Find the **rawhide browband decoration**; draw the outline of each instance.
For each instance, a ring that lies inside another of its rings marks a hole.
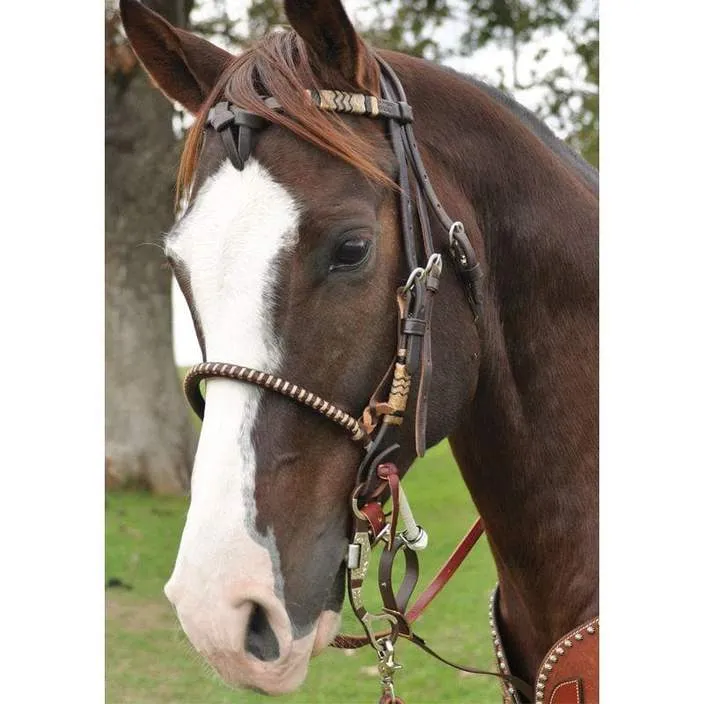
[[[463,285],[475,322],[480,319],[482,298],[480,264],[461,222],[450,219],[432,188],[412,130],[413,113],[400,82],[391,67],[377,55],[381,76],[381,97],[334,90],[307,90],[308,97],[320,110],[386,120],[388,138],[398,165],[400,227],[409,275],[404,285],[397,289],[398,324],[396,354],[359,418],[299,385],[271,373],[224,362],[204,362],[191,368],[184,381],[185,395],[201,419],[206,409],[199,382],[215,377],[252,384],[280,394],[328,418],[364,448],[351,501],[353,519],[347,561],[348,598],[364,630],[365,636],[338,636],[333,645],[346,648],[369,644],[376,650],[382,691],[380,703],[403,702],[395,695],[393,677],[399,666],[394,659],[394,643],[402,636],[445,663],[464,671],[498,676],[531,701],[531,689],[525,682],[507,673],[488,672],[456,665],[439,656],[410,627],[447,582],[484,531],[480,521],[475,523],[415,605],[408,606],[419,576],[416,552],[427,546],[427,533],[415,522],[395,465],[388,460],[400,448],[400,430],[413,383],[416,387],[415,430],[416,455],[425,453],[427,408],[432,369],[431,348],[431,322],[434,297],[438,290],[443,267],[442,255],[434,250],[429,208],[446,234],[446,250]],[[210,110],[206,125],[218,133],[234,168],[242,170],[252,152],[257,134],[269,124],[266,119],[222,100]],[[370,550],[377,544],[385,545],[378,571],[384,613],[372,614],[363,607],[361,590],[370,562]],[[398,591],[392,589],[391,573],[396,554],[404,553],[406,571]],[[262,97],[263,103],[273,110],[283,110],[274,97]],[[391,499],[391,512],[386,515],[382,507],[387,496]],[[396,530],[399,517],[405,529]],[[384,629],[378,633],[373,629],[378,625]]]

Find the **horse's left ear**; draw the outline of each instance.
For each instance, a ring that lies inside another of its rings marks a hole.
[[[230,53],[191,33],[175,27],[137,0],[120,0],[120,13],[126,34],[139,60],[165,95],[173,101],[178,101],[192,113],[197,112],[222,73],[234,57]]]
[[[378,75],[373,58],[365,44],[354,28],[340,0],[285,0],[285,13],[292,27],[304,41],[311,57],[317,63],[318,73],[323,80],[329,75],[340,74],[351,84],[374,93],[378,93]]]

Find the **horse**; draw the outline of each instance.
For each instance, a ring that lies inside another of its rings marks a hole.
[[[237,56],[170,24],[135,0],[121,0],[123,26],[137,56],[163,94],[195,115],[179,168],[179,196],[189,203],[165,240],[165,253],[189,306],[205,363],[193,369],[186,390],[204,419],[192,475],[190,504],[174,568],[164,589],[189,640],[227,683],[274,695],[290,692],[302,684],[311,658],[336,639],[346,582],[354,605],[355,574],[375,506],[387,551],[411,543],[394,529],[399,510],[412,527],[399,482],[425,448],[447,439],[482,521],[499,579],[491,608],[491,625],[506,701],[594,702],[598,692],[598,174],[526,110],[500,92],[450,69],[396,52],[374,50],[357,34],[340,1],[284,2],[290,28],[271,34]],[[402,608],[387,610],[387,632],[410,636]],[[382,660],[386,643],[367,631]],[[391,520],[377,509],[391,496]],[[207,404],[197,389],[207,378]],[[385,701],[398,700],[388,686]]]

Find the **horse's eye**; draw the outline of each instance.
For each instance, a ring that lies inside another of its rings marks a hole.
[[[333,255],[330,267],[331,271],[354,268],[362,264],[367,258],[371,249],[371,244],[370,240],[362,238],[351,238],[345,240],[338,245]]]

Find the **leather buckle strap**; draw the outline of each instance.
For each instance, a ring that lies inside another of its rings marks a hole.
[[[456,222],[451,225],[448,235],[450,242],[450,253],[457,272],[466,290],[469,303],[475,316],[475,322],[480,315],[483,298],[480,284],[483,274],[475,252],[471,245],[461,222]]]

